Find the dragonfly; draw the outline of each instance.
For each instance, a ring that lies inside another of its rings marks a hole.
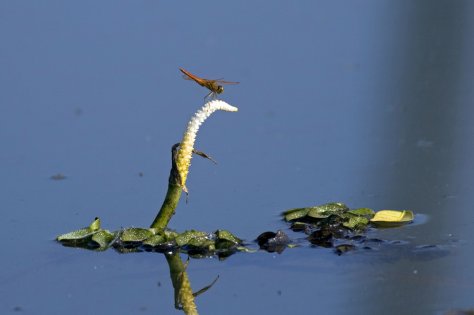
[[[220,79],[216,79],[214,80],[201,78],[193,74],[182,68],[179,68],[183,75],[184,73],[183,78],[187,80],[192,80],[196,82],[198,84],[210,90],[210,94],[209,92],[205,97],[206,100],[208,97],[215,98],[218,96],[216,95],[223,93],[224,89],[225,88],[221,85],[232,84],[239,84],[239,82],[223,81],[225,80]]]

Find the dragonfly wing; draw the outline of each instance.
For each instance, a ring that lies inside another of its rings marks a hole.
[[[222,84],[239,84],[239,82],[228,81],[220,80],[216,80],[214,81]]]
[[[183,74],[183,78],[189,80],[193,80],[201,84],[200,82],[205,81],[205,79],[203,79],[189,72],[184,69],[180,68],[180,70]]]

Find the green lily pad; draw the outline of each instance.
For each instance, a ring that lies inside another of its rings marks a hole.
[[[217,230],[214,234],[216,235],[215,246],[215,248],[219,250],[220,251],[224,251],[235,250],[237,246],[241,244],[242,240],[238,238],[228,231],[226,230]]]
[[[366,208],[359,208],[357,209],[353,209],[348,211],[348,213],[349,213],[360,216],[365,216],[369,218],[372,218],[375,214],[375,213],[372,209]]]
[[[215,246],[215,242],[212,240],[204,238],[198,237],[194,238],[192,238],[188,240],[188,241],[185,245],[188,249],[204,251],[213,251],[216,249]]]
[[[218,230],[214,233],[216,236],[217,240],[222,241],[228,241],[234,244],[241,244],[242,242],[242,240],[238,238],[228,231],[226,230]]]
[[[180,234],[174,231],[168,230],[166,230],[162,232],[162,234],[165,238],[165,240],[169,242],[170,241],[175,241],[176,237]]]
[[[337,202],[332,202],[334,203],[329,203],[311,208],[306,216],[318,219],[326,218],[332,215],[337,215],[341,214],[345,212],[349,209],[345,204]]]
[[[343,225],[344,226],[350,229],[355,230],[364,230],[367,226],[370,220],[363,216],[359,216],[353,215],[349,217],[349,220],[342,223]]]
[[[124,242],[141,242],[153,236],[154,234],[154,230],[150,229],[140,228],[129,228],[124,230],[120,236],[120,240]]]
[[[337,202],[329,203],[312,207],[291,209],[286,211],[282,213],[286,221],[292,221],[300,219],[305,217],[309,217],[315,219],[323,219],[335,214],[339,214],[343,213],[349,209],[344,203]]]
[[[100,249],[104,249],[108,248],[110,244],[114,239],[116,235],[116,233],[111,233],[110,231],[106,230],[101,230],[96,233],[92,235],[92,242],[96,243],[99,248]]]
[[[92,231],[89,227],[85,228],[74,231],[64,234],[57,236],[57,240],[61,242],[74,241],[83,240],[90,237],[94,234],[96,233],[96,231]]]
[[[369,221],[378,227],[396,227],[407,224],[412,222],[414,218],[414,213],[409,210],[401,210],[403,211],[395,210],[382,210],[377,212],[373,218]]]
[[[74,231],[65,234],[59,235],[56,239],[61,242],[75,242],[82,241],[87,242],[93,234],[95,234],[100,228],[100,219],[98,218],[94,218],[96,219],[92,222],[90,226]]]
[[[91,224],[90,224],[89,228],[94,231],[95,231],[99,230],[101,226],[101,222],[99,218],[97,216]]]
[[[183,246],[189,244],[193,239],[193,242],[196,242],[196,240],[203,242],[209,240],[208,235],[207,233],[199,231],[191,230],[182,233],[176,236],[175,240],[178,246]]]
[[[310,209],[311,208],[294,208],[296,209],[291,209],[284,212],[281,214],[283,215],[285,220],[287,221],[291,221],[296,220],[302,218],[306,216]]]
[[[165,244],[167,241],[166,237],[164,235],[158,234],[156,235],[154,235],[148,238],[142,242],[142,245],[146,245],[154,247]]]

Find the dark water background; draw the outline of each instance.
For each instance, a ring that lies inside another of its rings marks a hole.
[[[188,270],[195,291],[221,276],[216,286],[196,300],[200,314],[441,314],[451,309],[474,307],[473,234],[474,175],[473,160],[474,3],[467,1],[375,1],[225,2],[220,1],[171,3],[155,1],[0,1],[0,204],[3,244],[0,267],[0,313],[51,314],[175,314],[168,267],[162,254],[150,253],[121,255],[113,251],[95,252],[62,247],[53,241],[56,235],[88,225],[95,216],[101,216],[105,228],[116,230],[123,226],[149,226],[165,195],[170,164],[170,146],[181,138],[187,120],[202,103],[206,90],[181,78],[178,66],[205,77],[241,81],[227,89],[222,98],[240,109],[238,113],[217,113],[201,128],[196,147],[212,155],[220,163],[216,166],[195,157],[188,180],[190,202],[180,204],[170,226],[180,231],[191,228],[210,231],[223,227],[250,241],[263,231],[288,228],[277,216],[282,210],[340,200],[351,206],[378,209],[410,209],[419,214],[416,225],[374,232],[376,237],[407,242],[388,250],[371,253],[357,252],[337,257],[329,250],[305,246],[278,254],[260,253],[235,255],[220,263],[217,259],[191,260]],[[66,180],[50,180],[50,176],[62,172]],[[424,245],[439,245],[433,249],[419,249]]]

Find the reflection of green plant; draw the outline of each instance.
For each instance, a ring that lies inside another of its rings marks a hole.
[[[205,292],[213,286],[217,282],[218,277],[209,285],[196,292],[193,292],[190,283],[189,278],[186,271],[189,261],[189,259],[184,265],[181,259],[179,253],[173,253],[171,254],[165,254],[170,270],[170,274],[174,290],[175,304],[175,308],[178,309],[183,310],[185,314],[189,315],[192,314],[198,314],[196,306],[194,301],[197,296]]]
[[[189,315],[198,314],[196,305],[194,301],[194,297],[191,286],[188,276],[186,272],[186,265],[182,261],[178,252],[173,254],[165,254],[169,267],[170,271],[170,275],[174,289],[175,293],[174,295],[175,299],[175,308],[183,310],[185,314]]]

